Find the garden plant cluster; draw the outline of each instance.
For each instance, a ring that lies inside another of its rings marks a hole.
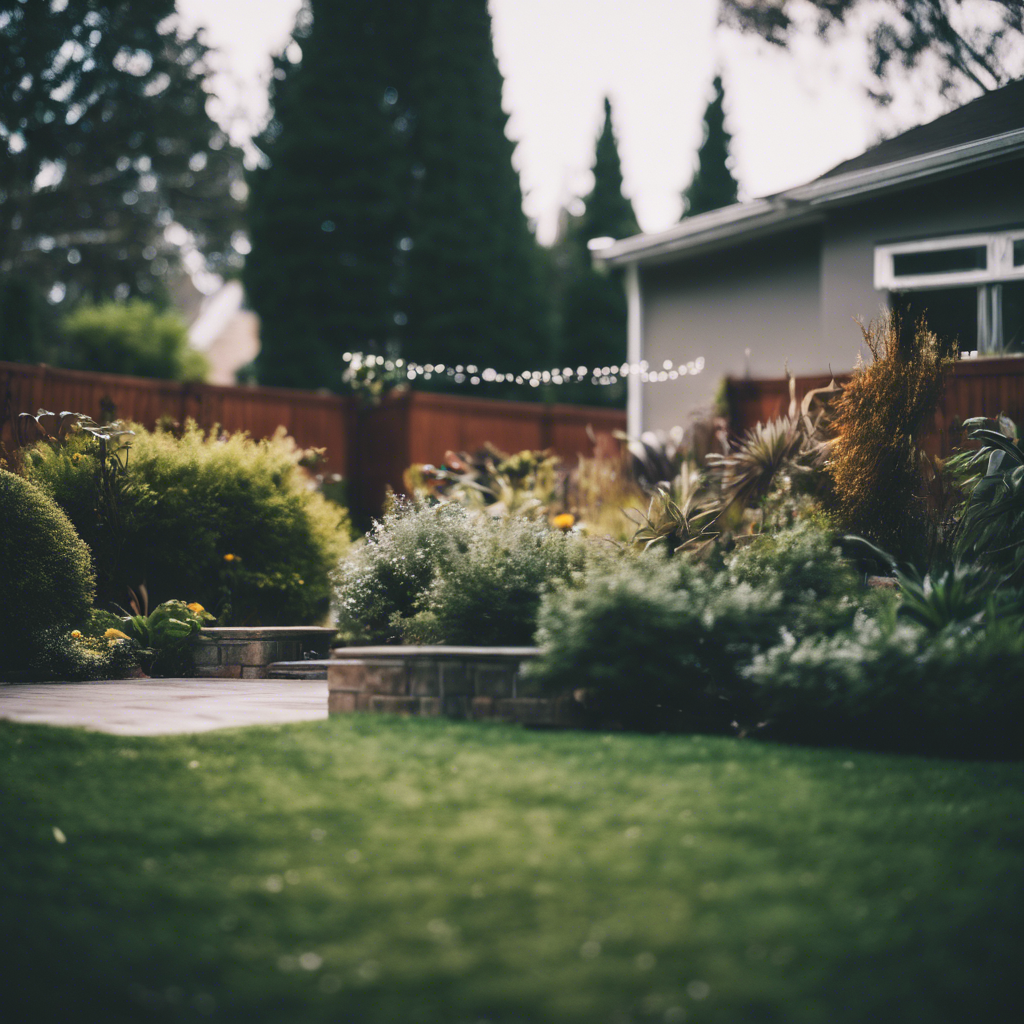
[[[546,452],[449,454],[444,467],[413,466],[406,475],[407,498],[394,498],[363,541],[354,543],[346,510],[324,496],[301,466],[308,458],[283,433],[266,442],[177,427],[100,426],[75,414],[22,417],[29,436],[0,479],[0,513],[9,525],[2,554],[13,598],[0,641],[9,674],[36,679],[117,678],[139,665],[153,675],[184,672],[189,638],[204,624],[309,625],[330,620],[346,644],[540,645],[541,657],[529,666],[533,686],[553,695],[574,694],[584,721],[650,731],[688,730],[961,754],[1019,756],[1024,723],[1024,449],[1009,419],[967,421],[965,450],[945,461],[927,456],[920,445],[952,358],[923,323],[906,332],[892,316],[863,329],[873,359],[844,385],[818,389],[731,445],[712,425],[631,440],[624,457],[583,459],[569,471]]]
[[[592,723],[647,730],[700,730],[815,743],[849,743],[890,749],[1019,757],[1024,723],[1024,452],[1012,421],[975,419],[964,424],[970,447],[945,462],[926,455],[920,445],[952,360],[923,322],[908,333],[893,316],[863,328],[873,360],[842,387],[832,385],[791,402],[788,415],[759,425],[730,447],[705,428],[634,440],[632,471],[626,475],[606,460],[585,460],[568,479],[543,453],[461,455],[442,467],[412,467],[406,483],[419,499],[396,502],[335,574],[336,602],[342,636],[353,643],[539,644],[543,654],[527,671],[551,695],[574,692]]]
[[[304,625],[324,620],[329,612],[329,571],[347,549],[352,535],[347,512],[315,489],[300,464],[307,456],[283,432],[265,441],[167,424],[150,431],[136,424],[99,425],[77,413],[42,413],[20,419],[22,445],[0,470],[0,514],[7,525],[0,546],[0,557],[10,609],[0,625],[0,678],[74,680],[124,677],[141,668],[153,675],[176,675],[189,670],[188,641],[203,625]]]

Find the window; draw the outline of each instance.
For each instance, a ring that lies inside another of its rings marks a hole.
[[[956,339],[961,352],[1024,352],[1024,229],[994,234],[952,237],[878,246],[875,252],[875,287],[889,292],[890,305],[908,321],[915,321],[924,314],[930,328],[942,337]]]

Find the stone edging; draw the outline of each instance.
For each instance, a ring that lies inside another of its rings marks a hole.
[[[554,698],[540,696],[534,687],[520,677],[521,664],[540,655],[539,648],[423,647],[374,647],[334,649],[327,673],[329,714],[369,712],[511,722],[533,725],[562,726],[577,724],[578,707],[570,695]]]

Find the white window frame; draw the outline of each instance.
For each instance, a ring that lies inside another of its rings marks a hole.
[[[1014,241],[1024,240],[1024,229],[994,233],[951,236],[875,246],[874,283],[876,289],[896,292],[978,285],[1024,279],[1024,266],[1013,266]],[[987,257],[985,269],[924,274],[911,276],[894,274],[894,256],[898,255],[985,246]]]

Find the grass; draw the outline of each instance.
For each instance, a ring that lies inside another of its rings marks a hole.
[[[1024,947],[1021,934],[1024,767],[791,748],[717,738],[551,733],[433,721],[356,717],[285,727],[141,740],[0,722],[0,924],[5,1018],[13,1022],[213,1021],[434,1024],[604,1022],[837,1022],[1006,1020]]]

